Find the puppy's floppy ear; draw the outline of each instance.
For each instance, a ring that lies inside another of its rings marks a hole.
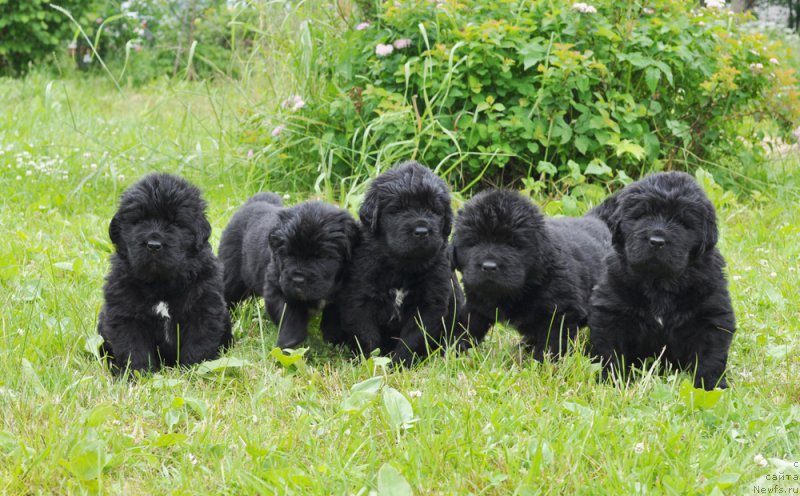
[[[352,219],[349,213],[345,213],[346,217],[344,221],[344,232],[348,241],[346,247],[345,260],[349,260],[352,257],[353,251],[360,241],[360,232],[357,224],[354,219]]]
[[[702,232],[701,239],[698,245],[693,249],[691,254],[692,258],[696,258],[706,253],[714,248],[718,241],[718,230],[715,209],[709,200],[705,199],[701,202],[702,216]]]
[[[373,234],[377,234],[380,214],[380,193],[374,186],[369,188],[366,194],[359,210],[359,217],[362,224],[368,227]]]
[[[462,265],[458,259],[457,250],[455,242],[452,242],[449,247],[449,256],[451,267],[451,269],[456,270],[462,270]]]
[[[453,215],[452,208],[449,202],[449,193],[448,195],[448,200],[444,206],[444,213],[442,227],[442,239],[446,242],[449,237],[452,230],[453,219]]]
[[[284,239],[281,233],[281,221],[272,227],[268,235],[268,240],[269,248],[274,252],[280,248],[284,244]]]
[[[198,252],[207,244],[211,234],[211,226],[208,220],[205,215],[201,215],[197,220],[195,226],[195,247]]]
[[[110,222],[108,231],[110,239],[115,246],[119,248],[123,246],[123,241],[122,237],[120,224],[119,213],[116,213],[112,218]]]

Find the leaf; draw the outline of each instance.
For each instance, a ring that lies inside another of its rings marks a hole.
[[[409,496],[413,494],[411,487],[407,481],[399,471],[390,464],[386,463],[381,466],[378,472],[377,479],[377,492],[379,496]]]
[[[594,409],[585,405],[575,402],[564,402],[563,407],[568,411],[578,414],[583,417],[589,419],[593,417],[594,413]]]
[[[531,67],[536,65],[544,59],[547,53],[547,47],[541,43],[544,39],[540,37],[533,40],[519,49],[518,54],[522,56],[524,70],[527,70]]]
[[[160,375],[156,375],[152,377],[152,380],[148,384],[155,389],[166,389],[175,387],[182,383],[183,381],[179,379],[169,378],[164,377]]]
[[[344,412],[356,413],[361,411],[373,400],[384,381],[383,377],[377,376],[358,383],[352,386],[350,392],[347,397],[343,400],[341,408]]]
[[[617,143],[613,142],[609,143],[615,150],[616,157],[619,157],[625,154],[628,154],[632,156],[637,160],[642,160],[646,155],[646,150],[641,146],[626,139],[625,139]]]
[[[663,62],[659,61],[652,61],[652,65],[658,68],[664,74],[667,80],[671,87],[673,84],[673,74],[669,66]]]
[[[60,461],[61,465],[68,469],[76,478],[87,481],[98,479],[110,458],[106,453],[105,445],[102,439],[100,439],[94,429],[90,429],[86,435],[75,443],[70,450],[68,459]]]
[[[659,81],[661,76],[661,72],[657,68],[653,67],[648,67],[645,71],[644,75],[646,84],[652,94],[655,92]]]
[[[383,391],[383,402],[390,420],[390,424],[394,430],[403,430],[411,428],[418,419],[415,419],[412,406],[405,396],[395,389],[387,386]]]
[[[47,394],[47,390],[43,385],[38,375],[30,362],[26,359],[22,357],[22,376],[25,380],[32,388],[35,393],[40,396]]]
[[[201,399],[194,398],[190,397],[184,397],[185,405],[201,420],[205,418],[207,414],[208,408],[205,402]]]
[[[309,348],[301,348],[293,350],[289,350],[285,352],[276,346],[270,353],[284,368],[301,368],[303,365],[303,357]]]
[[[591,139],[587,136],[583,135],[579,135],[575,137],[575,147],[580,153],[585,155],[591,143]]]
[[[720,475],[712,478],[707,481],[706,486],[712,486],[719,489],[725,489],[729,488],[734,485],[740,480],[741,474],[737,473],[724,473]]]
[[[383,356],[372,356],[367,359],[367,365],[370,371],[373,373],[379,368],[384,371],[388,371],[391,366],[391,358]]]
[[[181,433],[169,433],[161,435],[153,441],[151,442],[151,446],[156,447],[165,447],[183,443],[187,439],[188,435]]]
[[[230,369],[237,369],[252,365],[248,361],[235,357],[229,356],[210,361],[203,362],[197,366],[195,370],[197,374],[202,375],[210,374],[215,372],[226,371]]]
[[[84,337],[84,344],[83,349],[94,356],[98,359],[102,359],[102,355],[100,351],[102,345],[104,341],[102,337],[98,334],[92,334]]]
[[[718,389],[707,391],[701,388],[694,388],[689,381],[684,379],[679,389],[679,395],[686,407],[692,410],[703,409],[709,409],[715,406],[723,394],[723,390]]]
[[[608,174],[612,174],[613,171],[605,162],[598,158],[595,158],[588,164],[584,173],[586,175],[595,175],[599,176]]]
[[[554,164],[546,161],[540,161],[536,168],[537,172],[542,173],[548,175],[554,175],[557,173],[557,169]]]
[[[172,430],[174,426],[180,422],[183,413],[182,409],[178,408],[167,408],[164,413],[164,421],[167,426],[167,430]]]
[[[570,177],[577,182],[581,182],[585,181],[585,177],[581,172],[581,166],[576,162],[572,160],[568,160],[567,167],[570,172]]]
[[[106,420],[115,416],[115,409],[113,405],[107,404],[102,404],[94,407],[88,414],[85,422],[88,427],[96,427],[100,425]]]

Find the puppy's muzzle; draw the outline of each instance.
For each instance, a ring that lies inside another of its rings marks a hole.
[[[146,245],[149,251],[154,252],[156,252],[162,249],[163,245],[161,241],[153,239],[150,239],[146,241]]]
[[[418,238],[424,238],[428,237],[430,233],[430,229],[428,227],[424,226],[419,226],[414,229],[414,235]]]

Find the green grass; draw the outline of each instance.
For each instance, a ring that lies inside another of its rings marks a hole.
[[[376,361],[351,360],[343,351],[326,346],[314,331],[306,355],[287,369],[269,354],[276,337],[275,326],[265,323],[255,302],[234,314],[236,344],[226,355],[246,362],[217,372],[167,370],[135,383],[115,381],[85,347],[93,337],[110,247],[106,229],[121,190],[149,170],[180,172],[204,190],[214,231],[213,245],[234,209],[255,191],[289,183],[285,174],[247,157],[248,147],[239,142],[245,123],[239,119],[262,98],[240,86],[166,83],[120,93],[102,79],[51,81],[36,74],[22,81],[0,80],[0,301],[0,493],[210,494],[359,494],[390,489],[398,471],[417,494],[694,494],[752,493],[754,486],[774,487],[765,476],[799,473],[780,463],[800,463],[800,290],[800,225],[797,194],[771,199],[769,190],[758,200],[720,198],[721,249],[729,261],[730,285],[739,324],[730,355],[730,388],[710,407],[693,406],[682,386],[686,374],[648,374],[627,387],[595,383],[596,367],[577,353],[557,363],[540,364],[517,359],[511,349],[517,337],[511,330],[494,331],[483,346],[467,355],[437,357],[412,370],[386,374]],[[376,375],[382,383],[366,383],[355,395],[350,388]],[[351,205],[351,200],[324,190],[322,195]],[[797,170],[798,160],[780,167]],[[303,199],[303,192],[279,191]],[[713,403],[714,397],[695,398]]]

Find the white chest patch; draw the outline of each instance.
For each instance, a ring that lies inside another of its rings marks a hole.
[[[392,289],[390,292],[394,298],[394,308],[395,314],[399,317],[405,297],[407,296],[408,292],[407,290],[400,288],[396,289]]]
[[[152,309],[155,314],[163,319],[163,325],[164,343],[171,343],[172,341],[170,319],[169,307],[167,303],[162,301],[154,305]]]
[[[658,316],[654,316],[655,320],[663,329],[664,325],[662,317]]]
[[[153,312],[157,315],[165,319],[170,319],[169,307],[167,303],[163,301],[157,303],[157,304],[153,306]]]

